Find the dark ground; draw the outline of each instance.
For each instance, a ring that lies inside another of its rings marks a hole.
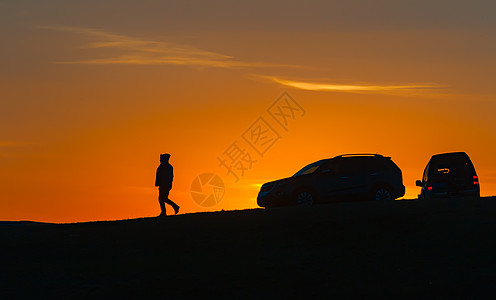
[[[477,200],[457,200],[342,203],[309,207],[296,207],[179,215],[162,219],[150,218],[132,220],[54,225],[49,224],[0,222],[0,299],[18,298],[38,299],[151,298],[215,297],[220,298],[320,298],[332,296],[339,298],[373,297],[402,298],[490,298],[494,295],[496,275],[496,197]]]

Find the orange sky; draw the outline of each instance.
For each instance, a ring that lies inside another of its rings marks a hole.
[[[158,194],[153,184],[160,153],[169,152],[176,173],[171,198],[181,206],[181,213],[254,208],[260,183],[289,176],[308,163],[345,153],[378,153],[392,157],[403,171],[407,198],[415,198],[419,191],[415,184],[432,154],[452,151],[466,151],[472,159],[480,178],[482,195],[496,195],[496,126],[492,118],[496,108],[496,60],[495,21],[488,12],[493,4],[477,1],[467,5],[461,1],[417,2],[414,10],[408,1],[380,1],[371,9],[367,1],[314,1],[313,6],[306,1],[255,1],[248,5],[222,1],[205,2],[197,1],[119,1],[86,1],[67,4],[52,0],[41,5],[35,1],[0,2],[0,31],[2,35],[0,82],[0,220],[29,220],[53,222],[104,220],[153,216],[159,213]],[[217,205],[208,208],[197,205],[190,196],[190,184],[201,173],[216,173],[225,183],[225,195]],[[251,154],[256,163],[237,182],[218,164],[218,158],[235,140]],[[242,135],[260,117],[269,122],[281,137],[262,157],[246,144]],[[266,111],[283,93],[287,93],[305,110],[305,114],[290,121],[286,132]]]

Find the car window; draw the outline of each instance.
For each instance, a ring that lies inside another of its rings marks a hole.
[[[378,163],[376,159],[368,157],[353,157],[349,158],[342,159],[342,163],[340,173],[344,175],[350,175],[365,174],[375,172],[377,172],[378,167]]]
[[[385,171],[391,168],[391,166],[390,161],[387,161],[383,159],[373,158],[369,158],[365,160],[364,160],[362,164],[362,172],[370,174],[371,173],[376,173],[380,171]]]
[[[340,171],[340,174],[345,175],[352,175],[357,173],[360,172],[360,159],[358,158],[346,158],[342,160],[342,167]]]
[[[340,169],[339,166],[339,162],[335,160],[330,160],[321,165],[321,167],[318,172],[321,173],[325,173],[336,174],[338,173]]]
[[[429,170],[430,176],[430,180],[435,181],[441,181],[446,180],[453,177],[462,177],[464,178],[470,176],[471,170],[471,166],[465,158],[461,157],[448,157],[444,158],[439,158],[431,162],[431,165]]]
[[[427,182],[428,178],[428,174],[430,165],[430,163],[428,163],[425,169],[423,174],[423,178],[422,180],[423,182]]]
[[[306,166],[293,175],[294,176],[298,176],[310,174],[315,172],[325,161],[318,161],[316,162],[315,162]]]
[[[316,171],[319,166],[317,165],[318,166],[314,166],[307,168],[301,172],[300,171],[299,175],[303,175],[310,174]]]

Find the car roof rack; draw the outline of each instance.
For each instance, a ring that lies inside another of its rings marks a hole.
[[[356,154],[345,154],[337,156],[336,156],[337,158],[341,157],[345,157],[362,156],[366,156],[379,157],[383,157],[385,156],[375,153],[377,154],[363,153],[358,153]]]
[[[383,158],[387,158],[391,159],[391,157],[389,156],[385,156],[380,154],[374,153],[354,153],[350,154],[342,154],[335,157],[334,158],[354,157],[368,157]]]

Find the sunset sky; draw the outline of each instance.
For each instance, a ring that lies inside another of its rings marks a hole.
[[[471,158],[479,175],[482,196],[496,195],[496,32],[496,1],[423,0],[327,1],[256,0],[248,1],[129,1],[105,1],[21,1],[0,1],[0,220],[27,220],[53,222],[70,222],[122,219],[155,216],[160,212],[154,180],[160,153],[170,153],[176,176],[170,198],[181,206],[181,213],[254,208],[261,183],[290,176],[308,163],[346,153],[378,153],[388,156],[402,169],[407,198],[415,198],[420,191],[415,185],[431,155],[444,152],[465,151]],[[196,204],[189,190],[195,178],[202,173],[216,173],[225,184],[225,194],[218,204],[208,207]],[[251,166],[237,179],[220,164],[233,143],[252,159]],[[259,124],[269,125],[273,132],[258,144],[264,149],[256,149],[247,142]],[[286,100],[298,110],[285,111],[295,113],[280,124],[274,111]]]

